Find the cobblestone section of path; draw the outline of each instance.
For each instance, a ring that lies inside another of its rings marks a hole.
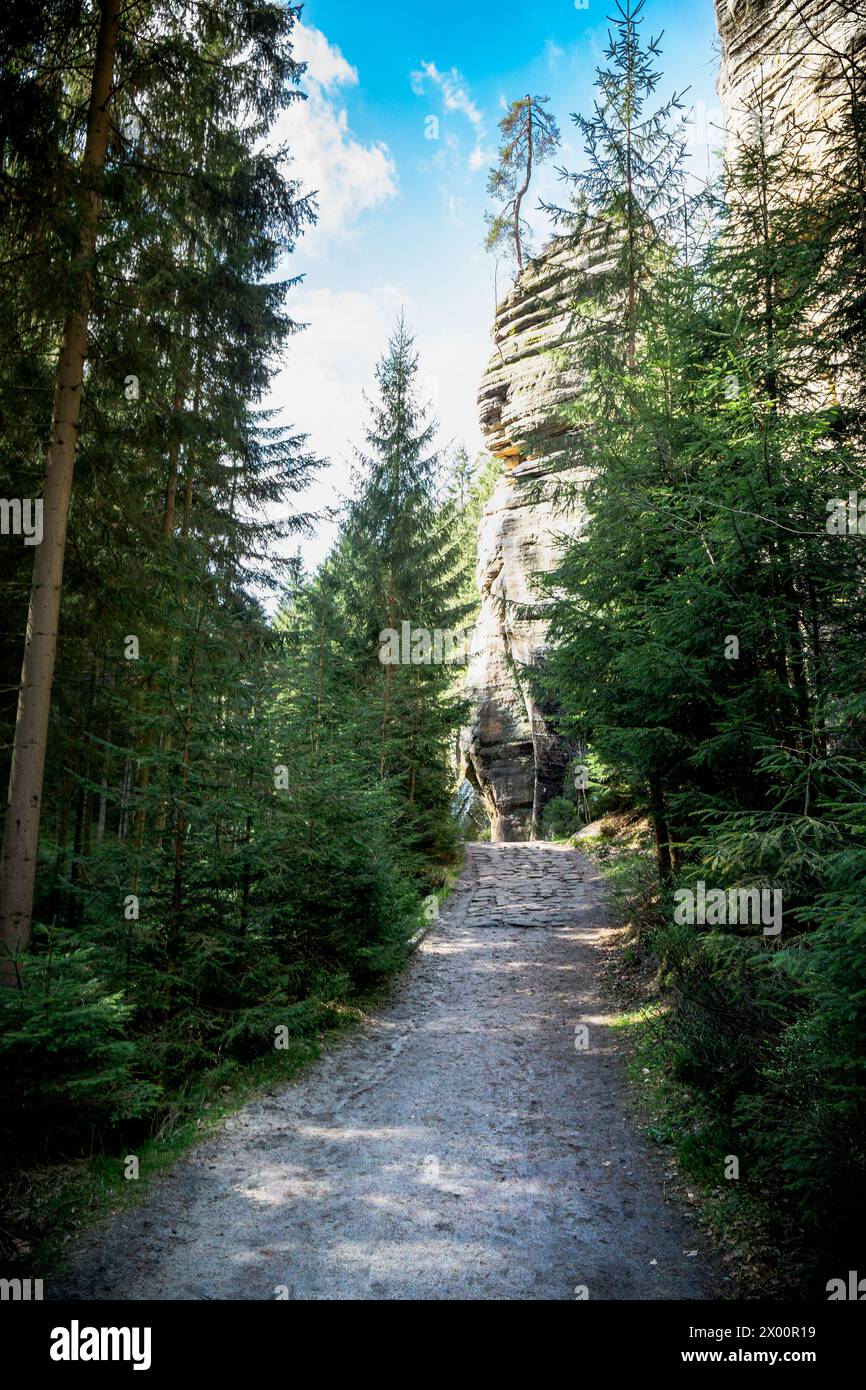
[[[626,1109],[622,1059],[598,993],[599,946],[607,936],[599,875],[579,852],[541,843],[471,845],[460,885],[383,1008],[360,1031],[313,1065],[298,1082],[249,1105],[153,1188],[146,1202],[86,1236],[50,1296],[86,1299],[575,1299],[707,1298],[712,1292],[704,1248],[686,1213],[664,1198],[661,1178]],[[588,1028],[588,1047],[575,1047],[576,1027]]]

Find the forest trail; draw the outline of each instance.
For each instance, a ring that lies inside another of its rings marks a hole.
[[[311,1066],[299,1081],[249,1105],[155,1186],[144,1204],[91,1232],[78,1246],[65,1274],[53,1282],[49,1296],[79,1299],[274,1299],[282,1287],[292,1299],[573,1299],[584,1285],[591,1300],[705,1298],[713,1293],[706,1247],[686,1212],[663,1197],[661,1169],[651,1158],[626,1108],[624,1063],[598,991],[602,946],[607,938],[600,875],[581,853],[548,843],[470,845],[461,882],[386,1002],[360,1031]],[[584,1023],[590,1031],[587,1050],[576,1050],[574,1028]]]

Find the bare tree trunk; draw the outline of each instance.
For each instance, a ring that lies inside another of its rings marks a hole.
[[[132,757],[127,753],[121,787],[121,791],[117,838],[120,843],[126,840],[128,832],[128,812],[132,786]]]
[[[194,461],[187,447],[186,454],[186,474],[181,533],[181,539],[186,540],[189,535],[193,497]],[[194,380],[192,410],[193,417],[197,422],[201,407],[202,385],[202,341],[200,337],[197,344],[196,361],[194,371]]]
[[[142,753],[138,755],[138,765],[135,790],[138,803],[132,816],[132,838],[134,853],[134,860],[130,886],[130,894],[137,895],[139,885],[142,853],[145,839],[147,816],[147,793],[150,776],[150,766],[149,757],[153,742],[153,728],[147,728],[144,733],[142,743]],[[149,714],[148,702],[153,686],[153,679],[150,675],[146,681],[143,698],[143,712],[146,718]]]
[[[390,662],[385,667],[385,681],[383,703],[383,711],[380,735],[380,778],[384,780],[386,773],[386,738],[388,722],[392,673]]]
[[[199,645],[203,615],[203,601],[200,601],[197,615],[194,646],[192,650],[186,713],[183,722],[183,735],[181,757],[181,782],[177,805],[177,814],[175,830],[175,851],[172,898],[166,954],[166,1012],[170,1018],[174,1014],[177,982],[176,975],[181,943],[184,900],[184,865],[188,827],[187,804],[190,775],[190,748],[196,689],[196,679]]]
[[[651,776],[649,780],[650,804],[651,818],[653,822],[656,844],[656,853],[659,876],[662,883],[669,883],[673,877],[674,867],[670,839],[670,834],[662,785],[656,777]]]
[[[163,535],[169,539],[173,534],[174,529],[178,471],[179,444],[175,438],[169,448],[169,469],[164,508],[163,529]],[[179,416],[182,410],[184,402],[183,390],[180,378],[178,378],[173,400],[172,413],[175,418]]]
[[[64,324],[55,383],[55,402],[43,495],[44,537],[35,554],[0,866],[0,933],[4,952],[0,962],[0,983],[21,985],[15,958],[29,946],[46,747],[58,631],[68,509],[71,492],[87,338],[92,279],[89,263],[94,251],[102,202],[98,181],[106,159],[109,135],[108,103],[111,93],[121,0],[103,0],[92,78],[82,176],[86,197],[75,266],[82,272],[79,303]]]
[[[78,737],[79,743],[84,742],[82,775],[78,788],[72,859],[70,871],[70,892],[67,905],[67,926],[70,930],[75,928],[79,920],[79,890],[83,875],[83,862],[89,853],[89,823],[92,817],[92,799],[90,788],[92,773],[93,744],[90,735],[96,683],[96,663],[91,663],[89,684],[80,719]]]
[[[105,838],[107,811],[110,757],[109,749],[106,747],[103,754],[103,762],[98,801],[97,824],[97,844],[102,844]],[[106,735],[106,742],[110,742],[111,736],[111,725],[109,724]]]
[[[74,681],[75,695],[73,701],[71,716],[67,721],[62,735],[63,741],[60,754],[63,773],[61,809],[57,837],[57,852],[54,868],[55,878],[59,883],[65,873],[68,830],[76,779],[80,762],[80,739],[78,735],[80,724],[82,704],[82,682],[79,674]]]
[[[532,98],[528,93],[526,98],[527,112],[527,162],[524,183],[516,195],[514,207],[514,226],[513,230],[518,279],[522,272],[523,266],[522,245],[520,237],[520,215],[522,200],[528,191],[532,174]]]
[[[252,816],[247,814],[244,833],[245,861],[242,876],[242,886],[240,916],[240,936],[245,938],[248,920],[251,885],[250,848],[252,831]],[[252,799],[254,780],[253,768],[249,767],[247,779],[248,794]]]

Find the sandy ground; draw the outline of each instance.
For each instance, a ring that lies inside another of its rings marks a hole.
[[[513,1299],[528,1300],[705,1298],[713,1294],[707,1251],[688,1214],[663,1196],[661,1175],[626,1110],[623,1060],[598,993],[599,950],[606,935],[601,879],[579,852],[540,843],[471,845],[461,884],[417,952],[389,1001],[363,1029],[313,1065],[298,1082],[249,1105],[153,1188],[145,1204],[92,1231],[77,1247],[65,1274],[51,1284],[50,1297],[81,1299]]]

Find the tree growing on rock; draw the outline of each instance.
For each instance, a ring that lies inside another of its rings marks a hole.
[[[502,137],[498,163],[490,170],[487,187],[488,195],[502,205],[497,210],[486,215],[488,227],[486,246],[489,250],[503,250],[514,256],[518,277],[522,271],[528,244],[528,228],[521,216],[522,203],[528,192],[534,168],[552,155],[560,145],[560,135],[555,119],[547,109],[549,97],[527,95],[512,104],[499,126]]]

